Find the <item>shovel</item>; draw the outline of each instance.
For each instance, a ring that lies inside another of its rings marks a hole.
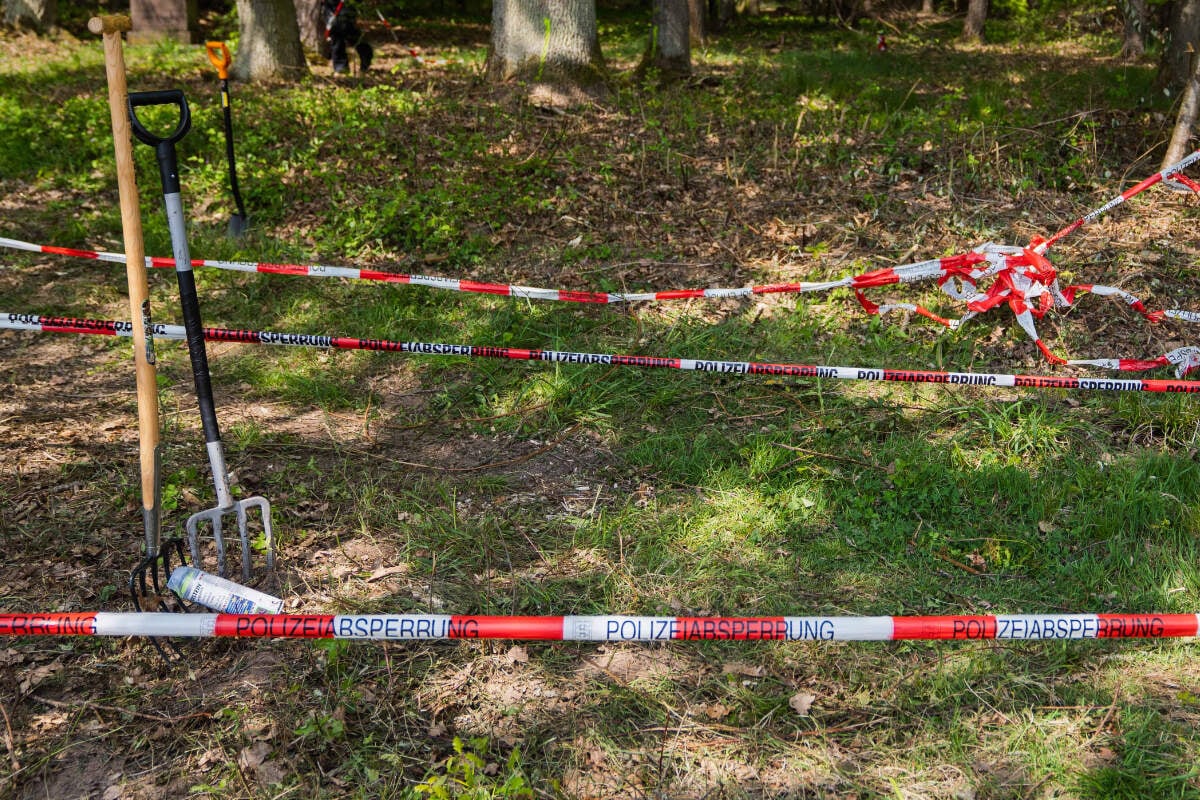
[[[232,62],[229,51],[224,42],[206,42],[206,50],[209,60],[217,70],[221,83],[220,91],[223,111],[226,152],[231,189],[238,211],[230,216],[227,235],[232,238],[239,238],[244,235],[249,226],[249,220],[246,214],[239,190],[235,162],[231,110],[228,79],[228,70]]]
[[[161,544],[161,455],[155,356],[141,221],[128,118],[126,114],[127,90],[121,33],[130,30],[130,18],[123,16],[102,16],[89,20],[89,30],[103,37],[124,243],[126,255],[126,272],[134,345],[143,526],[145,541],[144,557],[131,573],[129,587],[137,611],[187,611],[186,606],[165,586],[175,564],[186,563],[181,541],[177,538]],[[166,662],[175,663],[182,659],[181,649],[170,639],[151,638],[152,643]]]
[[[235,501],[232,496],[214,404],[195,280],[187,242],[175,145],[190,130],[190,111],[184,94],[180,89],[131,93],[128,97],[128,112],[134,135],[142,142],[155,148],[161,176],[165,207],[180,293],[182,313],[195,386],[218,505],[214,508],[193,514],[186,523],[190,550],[194,564],[200,564],[198,529],[202,523],[210,524],[217,553],[217,575],[228,577],[223,521],[225,517],[235,516],[241,543],[242,579],[249,582],[251,575],[251,548],[249,521],[253,508],[260,512],[268,569],[274,570],[274,549],[269,502],[260,496]],[[136,115],[138,107],[172,105],[178,108],[179,120],[174,133],[161,138],[147,130]]]

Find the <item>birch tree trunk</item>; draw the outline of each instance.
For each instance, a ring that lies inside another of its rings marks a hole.
[[[301,43],[294,0],[237,0],[237,7],[240,41],[232,72],[234,78],[246,82],[257,82],[282,79],[295,80],[308,76],[309,72]]]
[[[12,27],[21,27],[30,28],[40,33],[45,32],[57,25],[57,0],[3,0],[2,8],[4,25]]]
[[[531,94],[551,104],[571,104],[603,92],[606,76],[598,36],[595,0],[494,0],[491,45],[487,66],[487,78],[494,83],[527,82],[533,85]]]
[[[982,41],[984,37],[984,30],[988,9],[988,0],[970,0],[964,25],[962,39],[969,41]]]
[[[1197,120],[1200,115],[1200,54],[1193,55],[1191,74],[1184,90],[1180,108],[1171,139],[1160,170],[1165,168],[1181,160],[1190,152],[1189,141],[1196,126]]]
[[[659,71],[666,80],[689,76],[691,70],[690,53],[689,0],[654,0],[653,7],[651,38],[645,55],[639,69],[653,68]]]

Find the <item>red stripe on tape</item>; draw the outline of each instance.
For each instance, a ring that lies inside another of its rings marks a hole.
[[[258,263],[256,266],[257,270],[265,273],[289,275],[304,276],[308,275],[309,271],[308,267],[294,264],[284,264]]]
[[[504,296],[511,296],[511,286],[490,283],[471,281],[472,280],[460,280],[459,285],[461,291],[483,293]]]
[[[895,284],[899,282],[899,278],[892,267],[878,270],[866,273],[853,277],[851,285],[857,288],[874,287]]]
[[[218,614],[215,620],[214,635],[221,637],[246,638],[333,638],[335,634],[333,621],[334,615],[248,615]]]
[[[893,617],[893,639],[898,640],[921,639],[990,639],[995,637],[997,625],[995,616],[929,616],[925,617]]]
[[[99,253],[92,251],[81,250],[47,245],[41,247],[42,252],[50,254],[56,254],[91,259],[98,259]]]
[[[95,635],[95,612],[77,613],[13,614],[0,614],[0,635]]]
[[[566,302],[589,303],[599,303],[604,304],[609,302],[609,296],[605,293],[600,293],[577,291],[559,290],[558,295],[558,299]]]
[[[1098,614],[1097,638],[1152,638],[1190,636],[1197,636],[1197,616],[1193,614],[1155,615],[1116,614]]]
[[[487,638],[556,641],[563,639],[563,618],[559,617],[516,616],[512,617],[455,615],[451,618],[448,638]]]

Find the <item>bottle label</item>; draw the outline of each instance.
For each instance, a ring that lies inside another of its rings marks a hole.
[[[277,614],[282,612],[283,600],[190,566],[181,566],[172,571],[167,586],[185,600],[197,603],[218,612],[237,614],[253,614],[258,613]]]

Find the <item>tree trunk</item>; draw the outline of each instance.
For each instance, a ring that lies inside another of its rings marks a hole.
[[[232,72],[236,79],[247,82],[256,82],[280,79],[293,80],[306,77],[309,73],[300,39],[296,10],[293,0],[237,0],[237,7],[240,41]]]
[[[1145,54],[1145,38],[1148,22],[1148,12],[1146,0],[1120,0],[1120,6],[1124,20],[1123,41],[1121,55],[1125,60],[1138,60]]]
[[[709,19],[714,30],[721,30],[727,27],[733,20],[736,14],[736,7],[735,0],[711,0]]]
[[[969,41],[982,41],[984,37],[984,30],[988,9],[988,0],[970,0],[964,25],[962,39]]]
[[[487,78],[494,83],[526,81],[535,85],[532,93],[538,100],[554,105],[571,104],[602,91],[606,77],[598,36],[595,0],[494,0],[491,46],[487,64]]]
[[[1173,5],[1168,28],[1169,41],[1163,52],[1156,84],[1160,88],[1173,95],[1183,90],[1190,76],[1191,58],[1193,53],[1200,49],[1200,0],[1178,0]]]
[[[324,34],[324,21],[321,6],[321,0],[294,0],[295,4],[300,40],[304,48],[317,54],[324,58],[329,58],[329,46]]]
[[[3,0],[3,22],[6,26],[30,28],[40,33],[45,32],[57,25],[57,0]]]
[[[706,0],[687,0],[689,15],[689,37],[691,46],[700,46],[704,44],[707,33],[706,18],[707,4]]]
[[[1190,152],[1189,141],[1195,128],[1200,111],[1200,55],[1193,55],[1191,74],[1184,91],[1172,137],[1165,155],[1161,170],[1181,160]]]
[[[654,0],[650,42],[639,69],[653,68],[659,71],[665,79],[669,80],[687,76],[691,73],[689,27],[689,0]]]
[[[919,12],[923,15],[931,15],[935,13],[935,7],[934,0],[922,0],[921,11]]]

